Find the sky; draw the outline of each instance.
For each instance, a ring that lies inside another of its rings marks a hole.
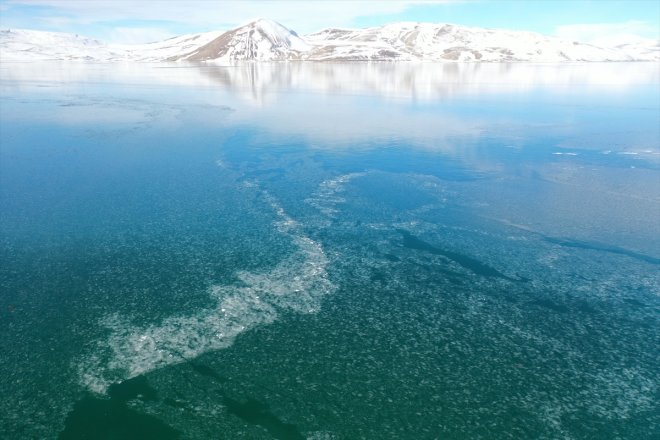
[[[447,23],[481,27],[525,30],[600,45],[611,45],[643,39],[660,39],[660,1],[656,0],[436,0],[346,1],[299,1],[129,0],[0,0],[0,29],[19,28],[74,33],[98,39],[110,43],[140,43],[160,40],[181,34],[230,29],[256,18],[268,18],[278,22],[302,35],[328,27],[362,28],[400,21],[413,21]]]

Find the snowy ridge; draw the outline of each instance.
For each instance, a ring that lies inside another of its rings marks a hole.
[[[4,61],[33,60],[74,60],[107,61],[118,57],[121,50],[116,53],[107,45],[97,40],[79,36],[75,34],[37,31],[18,29],[0,30],[0,60]]]
[[[330,28],[301,37],[293,31],[271,20],[259,19],[228,31],[217,31],[179,36],[164,41],[137,45],[107,45],[99,41],[70,34],[23,30],[0,30],[0,59],[9,61],[54,59],[64,60],[117,61],[121,60],[147,62],[181,61],[225,64],[237,61],[402,61],[465,62],[655,61],[660,60],[660,47],[657,40],[643,40],[607,48],[546,36],[531,32],[470,27],[448,24],[404,22],[364,29],[346,29]]]
[[[576,42],[569,42],[556,38],[530,32],[475,28],[448,24],[416,23],[404,22],[360,30],[328,29],[307,36],[308,40],[316,43],[323,48],[323,54],[314,54],[321,59],[340,56],[349,58],[418,60],[447,61],[522,61],[545,62],[578,61],[630,61],[636,58],[624,50],[606,49]]]
[[[168,59],[183,57],[191,52],[196,50],[201,46],[205,45],[222,35],[224,31],[212,31],[207,33],[190,34],[174,37],[163,41],[137,45],[115,46],[119,49],[123,50],[125,54],[125,58],[137,61],[149,61],[156,62]]]

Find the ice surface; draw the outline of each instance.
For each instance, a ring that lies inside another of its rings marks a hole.
[[[335,289],[326,272],[328,260],[321,245],[307,236],[302,226],[288,215],[273,196],[253,183],[252,187],[258,190],[276,217],[274,225],[279,233],[288,237],[298,250],[286,257],[272,269],[264,272],[253,272],[243,271],[236,274],[241,283],[229,285],[216,285],[209,288],[216,307],[202,310],[193,315],[168,317],[159,325],[141,326],[132,324],[126,319],[115,314],[104,318],[101,324],[108,329],[110,334],[107,340],[99,341],[97,349],[77,366],[81,383],[90,390],[99,393],[104,393],[109,385],[170,365],[190,360],[206,352],[227,347],[232,344],[236,336],[258,325],[267,324],[276,320],[280,311],[286,309],[301,313],[314,313],[319,310],[321,298]]]
[[[0,422],[6,439],[56,438],[70,410],[85,405],[77,399],[137,374],[157,392],[157,400],[133,398],[126,404],[137,413],[155,415],[191,439],[207,439],[220,432],[236,437],[263,438],[264,427],[229,411],[223,397],[269,410],[252,413],[286,425],[311,438],[539,438],[644,438],[660,429],[657,407],[658,257],[657,67],[639,64],[573,65],[254,65],[231,68],[150,68],[146,66],[4,63],[0,174],[2,245],[0,312],[2,338]]]

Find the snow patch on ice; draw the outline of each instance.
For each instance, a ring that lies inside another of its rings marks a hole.
[[[311,197],[305,200],[307,203],[316,208],[323,214],[332,218],[336,217],[338,210],[337,205],[345,202],[345,198],[341,195],[345,190],[345,185],[352,180],[366,175],[366,172],[358,172],[341,175],[334,178],[323,181]]]
[[[275,225],[279,233],[288,236],[297,248],[295,252],[285,258],[272,269],[261,272],[240,271],[236,274],[242,283],[227,285],[215,285],[210,288],[210,295],[215,301],[215,307],[201,310],[194,314],[183,316],[172,316],[155,325],[142,326],[131,324],[127,319],[115,314],[108,316],[100,323],[109,330],[108,338],[99,342],[97,351],[78,365],[80,382],[91,391],[104,394],[110,385],[160,368],[189,360],[209,351],[229,347],[238,335],[259,325],[271,323],[276,320],[280,311],[286,309],[301,313],[315,313],[319,308],[322,297],[335,289],[327,274],[328,259],[321,245],[306,235],[301,224],[290,217],[274,197],[264,190],[259,190],[267,203],[276,215]]]

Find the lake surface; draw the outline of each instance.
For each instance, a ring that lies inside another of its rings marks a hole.
[[[548,439],[651,439],[660,437],[660,70],[657,63],[531,65],[335,64],[251,64],[226,67],[115,64],[2,63],[0,89],[0,436],[4,439]]]

